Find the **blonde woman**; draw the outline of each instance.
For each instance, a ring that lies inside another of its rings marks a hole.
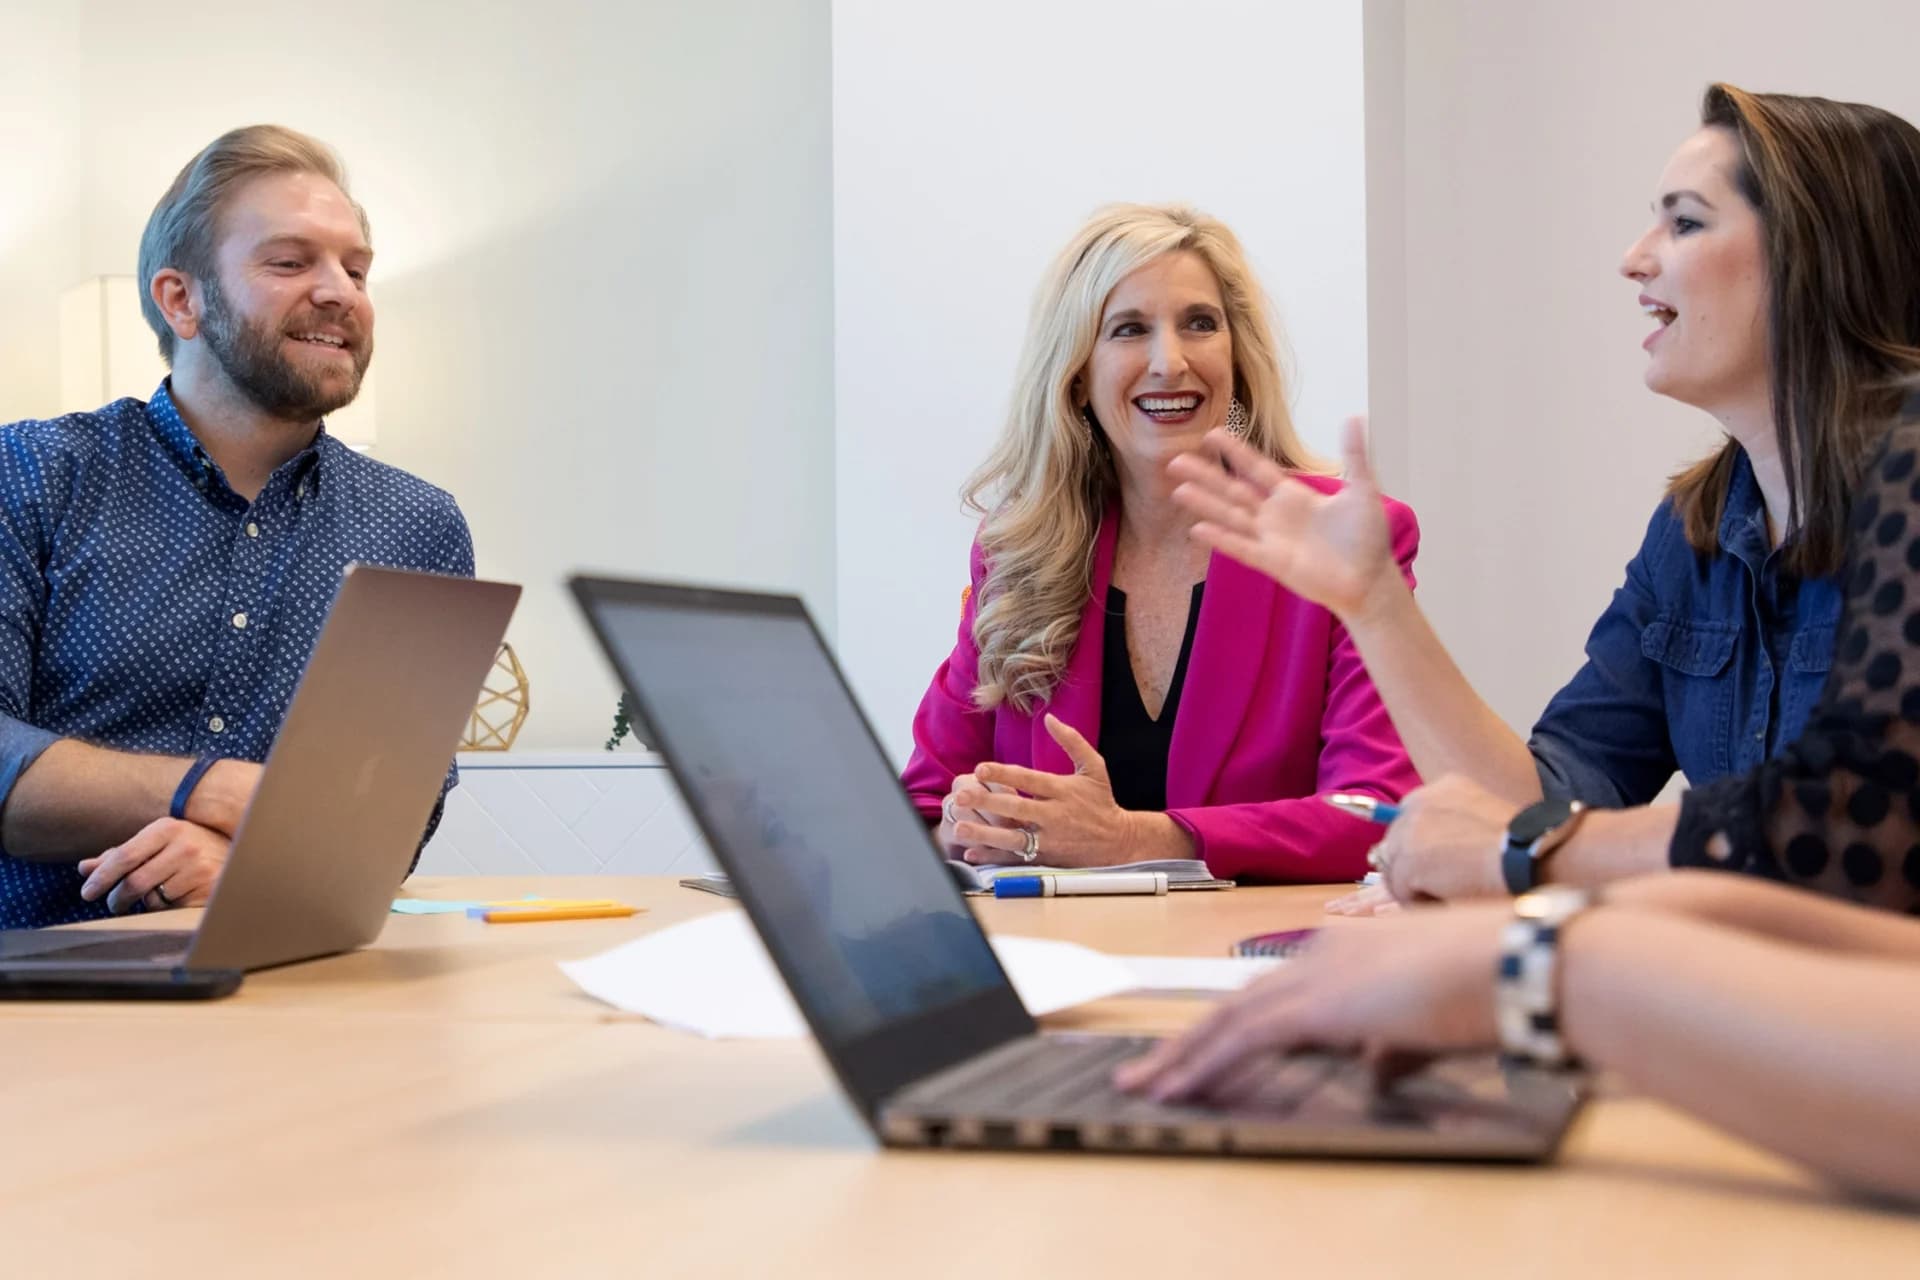
[[[1345,631],[1326,610],[1192,541],[1165,466],[1221,426],[1322,493],[1339,490],[1296,438],[1262,295],[1236,238],[1222,223],[1183,206],[1116,205],[1098,212],[1060,253],[1036,297],[1007,425],[996,448],[966,486],[968,503],[983,514],[955,648],[936,673],[914,720],[915,749],[903,780],[949,855],[977,863],[1088,865],[1195,856],[1221,877],[1328,882],[1360,876],[1375,831],[1316,798],[1338,790],[1395,799],[1419,781]],[[1408,507],[1383,498],[1394,556],[1410,583],[1418,527]]]

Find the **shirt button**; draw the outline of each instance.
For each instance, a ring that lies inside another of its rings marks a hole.
[[[306,491],[306,485],[304,481],[297,486],[295,495],[297,499],[303,499]]]
[[[260,535],[260,529],[257,523],[249,521],[245,527],[246,536],[257,539]]]
[[[238,630],[244,630],[248,624],[248,615],[243,611],[234,613],[232,620],[233,627]]]
[[[224,732],[225,726],[225,722],[222,716],[216,714],[210,717],[206,725],[211,733],[218,734]]]

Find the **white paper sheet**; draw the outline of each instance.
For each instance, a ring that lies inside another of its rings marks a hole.
[[[1282,957],[1250,957],[1128,956],[1123,960],[1134,973],[1138,990],[1159,993],[1225,993],[1237,991],[1258,977],[1285,963]]]
[[[587,994],[625,1011],[711,1038],[791,1038],[805,1034],[804,1022],[743,911],[717,912],[656,932],[593,957],[559,965]],[[1136,989],[1231,991],[1273,963],[1222,958],[1118,957],[1059,940],[999,935],[991,942],[1028,1010],[1038,1015]]]

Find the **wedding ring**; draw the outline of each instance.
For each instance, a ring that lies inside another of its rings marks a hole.
[[[943,801],[942,811],[943,817],[949,826],[957,826],[959,820],[954,810],[953,798],[949,797]]]
[[[1036,861],[1039,853],[1038,847],[1039,833],[1036,828],[1028,827],[1024,834],[1024,847],[1016,853],[1024,863],[1031,864]]]
[[[157,897],[162,905],[167,908],[172,908],[178,905],[176,901],[170,898],[165,891],[163,885],[156,885],[149,891]]]

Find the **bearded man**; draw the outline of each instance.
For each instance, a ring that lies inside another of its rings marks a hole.
[[[474,553],[465,520],[450,495],[406,473],[355,453],[325,432],[324,416],[353,401],[374,351],[370,227],[332,150],[312,138],[272,125],[229,131],[183,168],[151,214],[138,252],[142,305],[171,373],[147,402],[124,398],[94,412],[0,426],[0,928],[35,927],[117,913],[205,903],[346,567],[354,561],[471,577]]]

